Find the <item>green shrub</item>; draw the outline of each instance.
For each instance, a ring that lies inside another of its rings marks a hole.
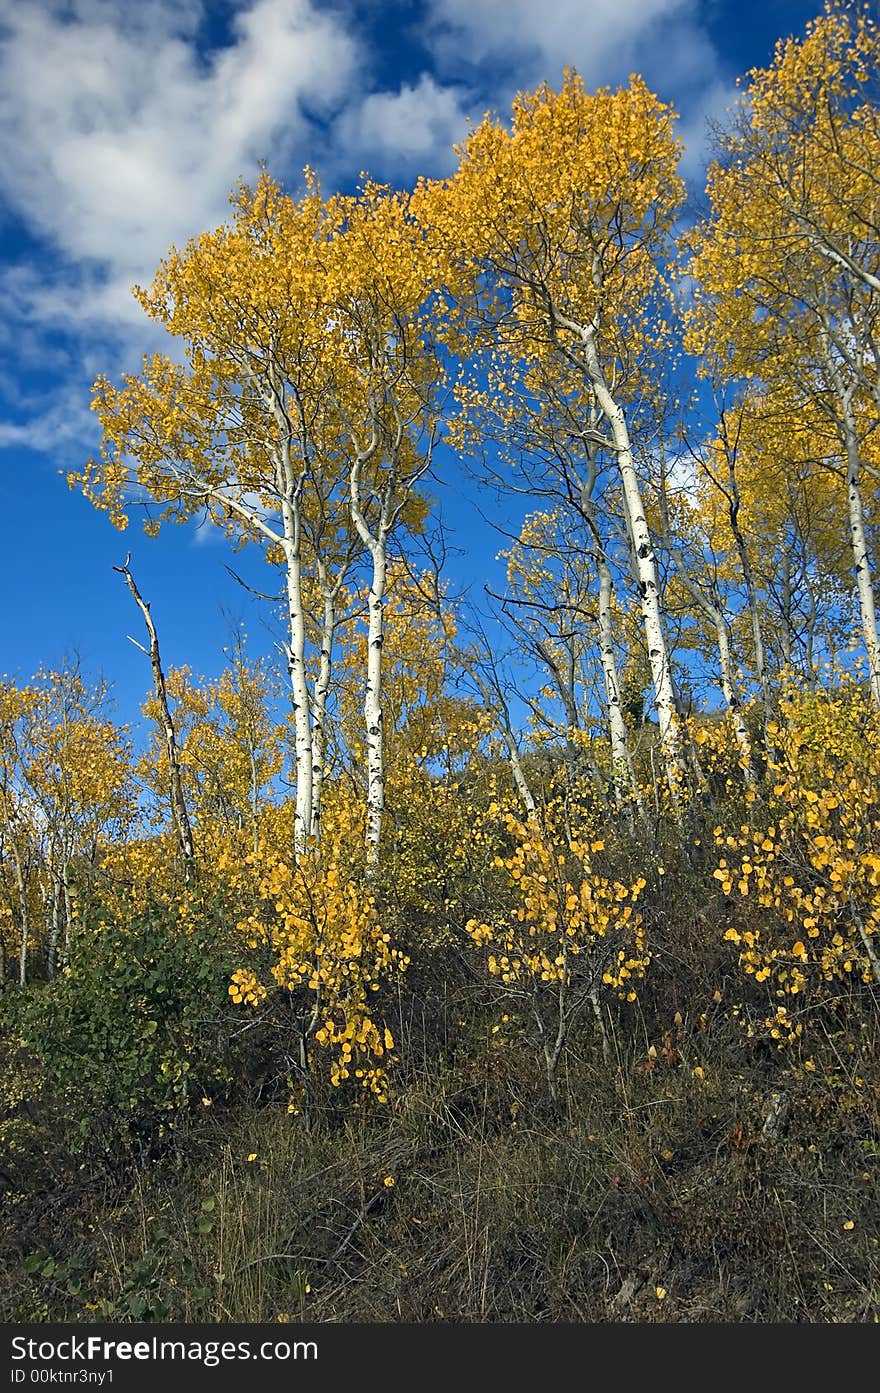
[[[68,965],[61,976],[26,993],[13,1008],[23,1051],[40,1061],[47,1091],[64,1096],[72,1140],[125,1135],[147,1139],[167,1131],[192,1098],[211,1097],[235,1079],[237,1049],[231,1034],[237,1019],[229,1003],[228,984],[234,960],[224,930],[210,916],[183,924],[164,907],[148,907],[130,923],[100,922],[73,940]]]

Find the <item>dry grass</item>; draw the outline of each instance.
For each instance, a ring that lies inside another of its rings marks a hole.
[[[880,1259],[877,1191],[880,1127],[876,1040],[851,1053],[847,1041],[831,1040],[822,1071],[787,1074],[788,1126],[775,1143],[761,1136],[771,1094],[781,1084],[778,1061],[760,1055],[736,1072],[723,1063],[732,1046],[726,1027],[682,1038],[676,1061],[650,1060],[637,1031],[619,1044],[620,1068],[611,1076],[589,1036],[568,1063],[566,1118],[552,1119],[541,1104],[540,1081],[523,1055],[500,1050],[480,1067],[452,1049],[442,1068],[413,1071],[393,1106],[323,1116],[312,1131],[276,1104],[199,1118],[182,1146],[135,1170],[128,1181],[81,1188],[44,1227],[31,1223],[27,1244],[61,1260],[60,1275],[22,1274],[20,1262],[0,1297],[4,1319],[84,1318],[226,1321],[869,1321],[880,1316]],[[76,1258],[81,1291],[66,1290],[64,1256]]]

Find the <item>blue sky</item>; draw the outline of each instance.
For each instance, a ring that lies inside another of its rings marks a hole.
[[[395,184],[450,170],[453,144],[490,107],[504,113],[515,90],[558,81],[565,65],[577,67],[589,85],[616,84],[635,70],[680,111],[686,175],[698,189],[705,152],[705,118],[722,116],[739,73],[770,58],[776,36],[799,32],[821,6],[816,0],[352,0],[0,0],[0,478],[2,512],[0,670],[21,680],[76,649],[87,669],[114,681],[122,718],[132,719],[150,678],[146,661],[125,639],[140,621],[113,567],[131,550],[133,571],[153,608],[167,662],[217,673],[231,622],[244,621],[258,651],[271,643],[270,615],[228,576],[229,562],[266,588],[266,568],[230,555],[221,541],[193,529],[172,529],[151,542],[134,525],[123,536],[63,481],[96,447],[88,390],[96,374],[134,370],[159,341],[130,296],[131,285],[148,281],[168,246],[223,220],[234,181],[253,177],[261,162],[294,189],[304,162],[316,167],[326,188],[351,188],[362,170]],[[499,543],[453,479],[441,497],[457,585],[480,585]]]

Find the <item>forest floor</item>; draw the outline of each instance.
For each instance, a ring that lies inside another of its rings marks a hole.
[[[6,1192],[0,1246],[0,1320],[462,1322],[868,1322],[880,1319],[880,1066],[875,1014],[854,1039],[829,1030],[809,1069],[782,1066],[766,1042],[743,1043],[742,1030],[710,996],[703,1012],[671,1015],[663,1031],[645,1015],[611,1038],[615,1060],[607,1064],[589,1027],[575,1041],[562,1077],[563,1116],[548,1110],[536,1064],[513,1042],[493,1036],[476,988],[463,975],[428,1019],[412,997],[399,1002],[400,1073],[389,1103],[326,1104],[309,1125],[257,1078],[232,1103],[194,1104],[165,1139],[78,1158],[54,1137],[45,1111],[32,1151],[0,1173]]]

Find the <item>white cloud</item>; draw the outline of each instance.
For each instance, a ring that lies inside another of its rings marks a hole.
[[[685,109],[686,173],[695,175],[703,155],[703,114],[718,113],[728,96],[714,51],[698,20],[698,0],[429,0],[426,35],[437,69],[393,91],[369,91],[363,82],[369,55],[343,5],[312,0],[149,0],[0,0],[0,194],[9,210],[47,250],[0,268],[0,350],[9,365],[6,377],[56,378],[62,394],[2,391],[13,418],[0,429],[0,446],[24,443],[72,449],[89,437],[88,385],[98,370],[137,369],[141,354],[158,346],[163,337],[130,296],[131,285],[148,281],[168,247],[224,220],[235,180],[254,177],[261,161],[293,180],[306,160],[344,181],[363,166],[382,179],[444,174],[452,167],[452,147],[490,100],[503,113],[515,88],[558,79],[564,65],[576,65],[589,85],[625,80],[630,70],[641,70],[663,95],[676,87]],[[221,7],[229,20],[221,42],[205,47]]]
[[[705,166],[711,154],[711,123],[715,122],[723,124],[726,111],[738,101],[739,93],[736,87],[719,79],[710,83],[694,95],[678,127],[677,133],[685,146],[681,167],[684,176],[701,186],[704,181]]]
[[[350,163],[359,157],[365,161],[370,172],[379,175],[389,168],[438,177],[451,171],[454,163],[453,145],[465,136],[467,129],[467,114],[463,105],[465,94],[456,86],[440,86],[432,76],[423,73],[416,85],[404,84],[397,93],[379,92],[367,95],[359,107],[346,110],[336,128],[337,141]]]
[[[90,432],[91,427],[88,392],[81,390],[75,379],[66,382],[49,393],[42,393],[22,399],[17,405],[26,413],[26,419],[20,422],[0,420],[0,448],[24,448],[46,454],[59,464],[82,458],[78,446]]]
[[[565,67],[575,67],[589,88],[626,82],[631,72],[639,72],[665,102],[671,100],[681,115],[678,132],[687,147],[681,168],[686,177],[699,179],[706,154],[706,117],[720,117],[736,92],[723,78],[719,57],[701,21],[698,0],[432,0],[427,33],[440,70],[457,69],[464,61],[476,69],[494,64],[513,79],[508,91],[500,93],[499,109],[503,112],[515,87],[530,88],[545,80],[556,86]]]
[[[310,0],[254,0],[232,16],[229,44],[202,57],[193,40],[205,6],[195,0],[145,0],[139,5],[127,0],[34,0],[5,5],[0,53],[0,160],[4,168],[4,195],[18,214],[75,266],[90,266],[33,304],[36,314],[66,316],[71,323],[78,312],[106,320],[130,318],[128,289],[133,281],[147,279],[168,246],[224,219],[229,190],[238,177],[252,175],[260,162],[297,147],[309,125],[302,106],[329,115],[343,100],[357,47],[334,14],[318,11]]]
[[[442,63],[468,61],[476,65],[492,60],[516,65],[517,75],[525,85],[544,79],[555,81],[562,67],[575,66],[589,85],[606,84],[628,74],[633,58],[655,42],[661,26],[692,20],[696,7],[695,0],[432,0],[429,30],[435,51]]]

